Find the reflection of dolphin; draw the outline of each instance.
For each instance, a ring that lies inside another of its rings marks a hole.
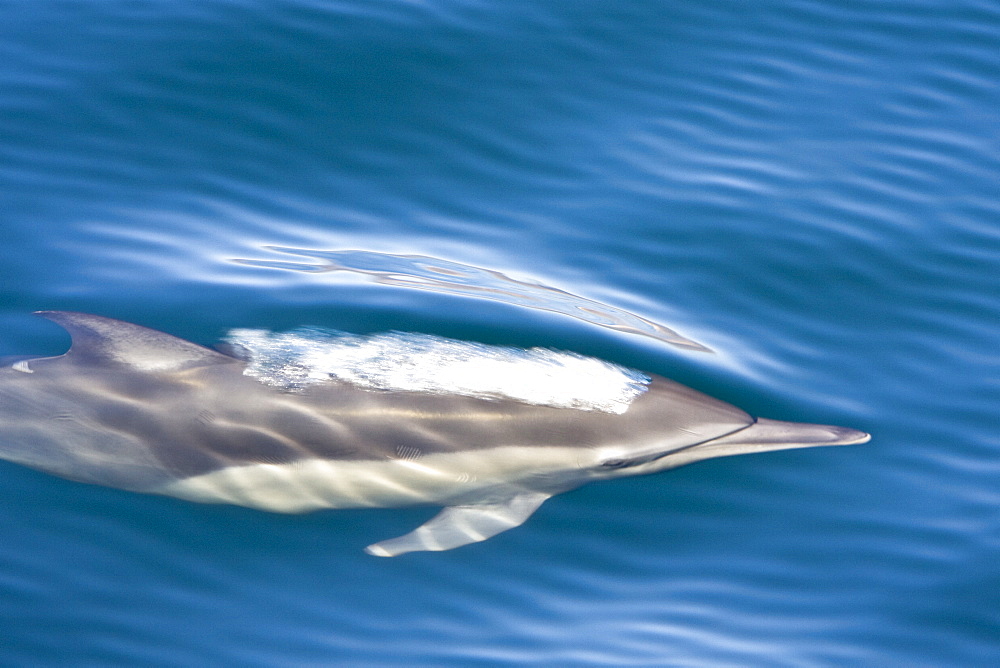
[[[437,516],[408,535],[369,546],[369,553],[388,557],[411,551],[448,549],[484,539],[523,523],[547,498],[590,481],[655,472],[714,457],[781,449],[866,442],[868,434],[844,428],[753,419],[741,410],[663,378],[653,378],[618,411],[550,405],[511,398],[371,388],[335,379],[282,390],[249,375],[244,361],[138,325],[81,313],[41,312],[71,332],[71,351],[58,357],[22,359],[0,368],[0,457],[73,480],[206,502],[223,502],[280,512],[302,512],[322,508],[393,507],[423,504],[446,506]]]

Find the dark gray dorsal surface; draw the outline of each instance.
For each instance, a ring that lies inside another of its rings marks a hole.
[[[72,345],[67,355],[71,358],[95,363],[132,365],[145,370],[178,370],[202,365],[233,362],[232,358],[210,349],[165,333],[138,325],[105,317],[77,312],[59,311],[39,311],[35,313],[60,325],[71,335]]]

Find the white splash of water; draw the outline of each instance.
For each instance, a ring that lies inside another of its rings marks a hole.
[[[365,336],[313,329],[303,329],[282,333],[253,329],[235,329],[228,333],[227,342],[243,355],[248,363],[245,373],[266,384],[290,390],[333,379],[368,389],[453,394],[488,399],[511,399],[532,404],[622,414],[647,388],[650,378],[642,373],[600,360],[572,353],[537,348],[525,349],[487,345],[422,334],[395,332]]]

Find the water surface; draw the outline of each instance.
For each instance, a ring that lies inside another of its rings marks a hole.
[[[873,433],[871,444],[715,460],[656,476],[593,485],[551,500],[522,527],[480,544],[445,553],[374,559],[360,550],[371,542],[408,532],[435,511],[339,511],[292,517],[143,496],[71,483],[8,464],[0,464],[0,656],[9,664],[429,665],[992,666],[1000,653],[1000,185],[1000,9],[986,1],[877,3],[780,0],[757,2],[398,2],[78,1],[0,4],[1,354],[59,354],[69,337],[29,312],[65,308],[125,319],[211,345],[235,327],[283,332],[307,325],[364,335],[399,330],[503,346],[567,350],[679,380],[767,418],[848,425]],[[438,267],[479,268],[478,291],[418,289],[355,271],[303,271],[301,265],[348,252],[433,260]],[[655,324],[715,351],[710,354],[605,324],[608,314]],[[500,286],[538,297],[537,285],[575,297],[554,310],[488,298]]]

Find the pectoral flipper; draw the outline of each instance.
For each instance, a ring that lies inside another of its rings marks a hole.
[[[368,553],[377,556],[390,557],[414,551],[442,551],[481,541],[524,523],[550,495],[532,492],[518,495],[499,503],[494,503],[447,507],[426,523],[406,535],[374,544],[365,548]]]

